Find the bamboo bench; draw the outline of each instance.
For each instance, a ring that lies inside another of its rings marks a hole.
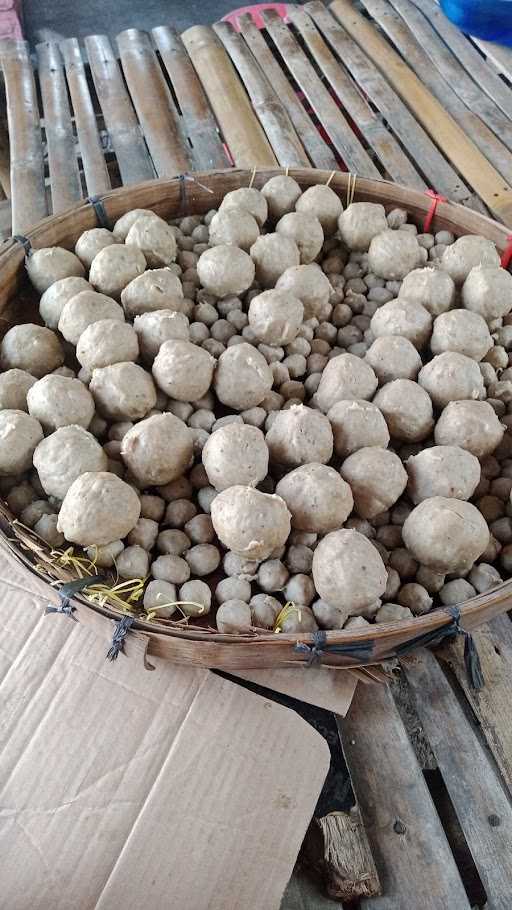
[[[266,12],[261,32],[246,14],[235,29],[227,23],[193,27],[180,36],[166,24],[147,33],[129,29],[118,36],[116,49],[105,35],[38,46],[35,70],[25,42],[0,42],[10,142],[10,181],[2,179],[11,203],[3,203],[3,232],[7,235],[12,211],[12,233],[22,233],[47,214],[64,210],[83,198],[100,195],[115,186],[194,171],[230,167],[314,166],[396,181],[425,190],[432,188],[458,202],[488,213],[512,227],[512,51],[481,43],[477,46],[450,25],[433,0],[363,0],[365,16],[345,0],[336,0],[329,8],[316,1],[289,8],[290,22]],[[509,910],[512,903],[512,722],[512,626],[507,615],[482,628],[475,636],[487,685],[477,694],[468,686],[459,642],[434,654],[421,652],[404,662],[401,669],[415,698],[417,716],[434,755],[445,798],[434,802],[391,693],[385,686],[359,686],[349,716],[337,724],[357,800],[382,885],[383,896],[360,900],[361,910],[470,910],[453,833],[455,827],[481,896],[493,910]]]

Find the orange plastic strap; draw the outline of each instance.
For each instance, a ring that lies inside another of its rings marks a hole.
[[[512,260],[512,234],[506,237],[507,243],[505,248],[501,256],[501,267],[507,270]]]
[[[425,190],[425,195],[431,197],[432,201],[428,212],[425,217],[423,228],[424,233],[428,233],[436,212],[437,206],[439,202],[446,202],[448,201],[447,197],[437,193],[431,189]]]

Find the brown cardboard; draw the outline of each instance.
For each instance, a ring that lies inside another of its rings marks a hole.
[[[33,624],[28,637],[8,668],[0,687],[1,722],[0,805],[1,904],[10,910],[59,910],[99,908],[103,910],[162,910],[165,906],[187,910],[228,910],[243,907],[277,909],[328,768],[329,754],[325,741],[296,714],[203,670],[178,667],[155,657],[153,672],[143,669],[142,644],[135,636],[114,664],[105,661],[105,643],[94,632],[60,614],[42,616]],[[11,627],[4,619],[15,604],[4,596],[1,605],[3,629]],[[20,619],[38,608],[22,607],[18,601]]]

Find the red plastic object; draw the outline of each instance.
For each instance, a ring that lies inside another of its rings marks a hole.
[[[241,7],[235,10],[223,17],[222,21],[229,21],[236,31],[239,31],[238,16],[245,14],[250,14],[255,25],[260,29],[264,29],[264,23],[261,14],[264,10],[274,10],[283,20],[287,20],[287,3],[262,3],[259,4]]]

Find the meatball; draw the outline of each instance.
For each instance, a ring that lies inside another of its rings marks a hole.
[[[255,486],[267,476],[269,454],[263,433],[254,426],[232,423],[220,428],[211,434],[202,451],[202,460],[209,480],[216,490],[221,491],[235,485]]]
[[[291,523],[293,528],[312,533],[326,533],[341,527],[353,509],[353,498],[350,486],[342,479],[337,471],[330,467],[317,463],[309,463],[295,469],[283,477],[276,486],[276,494],[284,500],[291,514]]]
[[[255,267],[250,255],[239,248],[225,244],[212,247],[201,254],[197,264],[197,273],[202,286],[209,293],[221,298],[233,295],[236,296],[246,291],[254,281]]]
[[[273,382],[273,374],[263,355],[249,344],[244,342],[227,348],[219,357],[214,378],[214,388],[219,401],[235,410],[244,411],[259,405],[271,390]]]
[[[360,449],[371,446],[387,448],[390,437],[386,422],[381,412],[374,404],[364,400],[353,399],[336,402],[327,413],[333,432],[335,453],[341,457],[345,457]]]
[[[432,403],[430,398],[426,391],[413,381],[405,379],[398,379],[384,385],[376,394],[373,402],[382,413],[386,421],[391,437],[409,442],[420,442],[428,436],[434,426]]]
[[[34,453],[33,462],[36,469],[42,486],[47,495],[63,500],[71,484],[82,474],[89,472],[106,472],[108,463],[108,459],[101,446],[94,437],[81,426],[70,425],[61,427],[39,443]]]
[[[211,515],[214,528],[219,539],[225,546],[240,556],[246,557],[252,560],[262,560],[268,558],[276,548],[283,546],[290,532],[290,514],[285,503],[279,496],[262,493],[253,488],[236,485],[218,494],[211,505]]]
[[[353,615],[361,614],[385,592],[387,580],[387,573],[380,555],[377,550],[369,540],[357,531],[342,529],[327,534],[319,543],[315,550],[313,558],[313,580],[321,599],[331,606],[343,609]]]
[[[15,409],[0,410],[0,476],[15,476],[23,473],[31,468],[34,450],[43,437],[43,431],[39,422],[32,416],[23,411]]]
[[[318,411],[301,405],[294,405],[289,408],[278,412],[266,436],[271,461],[286,465],[299,466],[314,462],[324,464],[330,461],[333,451],[333,435],[330,423],[327,417]]]
[[[48,329],[34,324],[15,325],[8,330],[2,340],[0,348],[0,365],[2,370],[15,369],[24,370],[39,379],[61,366],[64,361],[64,353],[56,334]]]
[[[473,454],[457,446],[436,446],[422,450],[416,455],[409,457],[405,463],[408,475],[408,494],[415,504],[432,497],[440,497],[467,500],[471,498],[480,480],[480,463]]]
[[[182,476],[189,466],[193,457],[193,439],[191,430],[178,418],[169,412],[152,416],[135,424],[123,437],[121,445],[121,457],[131,473],[143,487],[164,485]]]
[[[362,518],[370,519],[375,517],[393,506],[405,490],[407,483],[407,474],[399,457],[393,452],[377,447],[366,447],[358,450],[345,459],[341,468],[341,475],[350,486],[354,499],[355,509]]]
[[[450,498],[434,497],[424,501],[415,507],[406,520],[403,527],[403,537],[406,547],[419,562],[439,573],[460,571],[469,568],[486,549],[490,536],[488,526],[478,509],[470,503]]]
[[[78,477],[70,486],[63,501],[58,520],[57,529],[62,532],[68,541],[85,546],[104,545],[123,538],[134,528],[140,515],[140,500],[134,490],[114,474],[107,472],[86,472]]]
[[[156,404],[156,390],[151,377],[141,366],[131,363],[120,363],[94,370],[89,388],[99,410],[108,419],[117,421],[142,419]]]
[[[86,386],[79,380],[55,374],[51,374],[37,381],[29,390],[27,397],[27,402],[29,413],[38,420],[46,430],[52,431],[58,428],[73,425],[77,425],[87,429],[93,417],[95,408],[92,396]]]
[[[153,363],[153,376],[159,388],[172,398],[179,401],[196,401],[207,393],[212,382],[215,360],[207,351],[187,341],[181,340],[169,340],[162,344]]]
[[[378,385],[378,380],[371,366],[360,358],[350,353],[346,353],[333,358],[328,363],[323,372],[315,398],[316,403],[324,413],[328,412],[336,402],[344,400],[369,399],[373,397]]]
[[[144,313],[163,310],[182,312],[185,305],[182,284],[177,275],[169,268],[160,268],[144,272],[131,280],[124,288],[121,293],[121,303],[128,318],[132,318]]]

